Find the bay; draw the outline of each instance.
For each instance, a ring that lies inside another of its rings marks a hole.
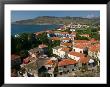
[[[24,33],[31,33],[43,31],[49,30],[56,29],[62,26],[63,25],[24,25],[16,24],[12,24],[11,27],[11,35],[14,35]]]

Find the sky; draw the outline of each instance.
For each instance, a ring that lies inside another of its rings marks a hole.
[[[100,11],[11,11],[11,20],[12,22],[20,20],[30,19],[41,16],[50,16],[63,17],[67,16],[74,17],[85,17],[89,18],[94,17],[99,17],[100,15]]]

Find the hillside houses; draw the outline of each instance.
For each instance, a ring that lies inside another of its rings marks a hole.
[[[88,28],[89,26],[85,24],[75,24],[71,23],[65,27],[70,28],[70,31],[75,31],[75,29],[80,28]]]
[[[82,34],[79,36],[84,37],[90,37],[90,35],[88,34]]]
[[[98,44],[96,44],[89,47],[88,55],[94,59],[97,60],[99,66],[100,58],[100,45]]]
[[[23,58],[23,62],[21,62],[20,57],[20,56],[13,58],[13,54],[12,57],[12,67],[13,65],[13,60],[14,62],[18,61],[19,63],[20,68],[24,68],[25,70],[25,72],[18,71],[20,72],[18,73],[23,73],[23,75],[18,74],[20,75],[18,76],[28,76],[29,73],[31,77],[35,76],[38,77],[39,75],[39,69],[41,69],[40,73],[42,77],[43,76],[50,76],[48,77],[62,76],[65,74],[67,74],[67,77],[69,73],[74,73],[75,71],[82,72],[81,70],[83,70],[88,71],[90,67],[91,68],[93,69],[95,65],[94,62],[99,62],[96,65],[100,66],[100,41],[97,40],[89,36],[91,35],[87,34],[80,34],[81,37],[86,37],[90,39],[86,40],[88,39],[81,39],[77,38],[77,37],[79,33],[78,31],[74,31],[78,28],[86,28],[90,27],[88,25],[80,24],[74,24],[70,23],[72,24],[66,25],[61,29],[52,30],[48,30],[44,33],[45,35],[42,39],[46,37],[47,39],[45,40],[49,40],[48,42],[41,40],[41,43],[40,40],[36,47],[29,50],[28,49],[28,53],[29,55],[27,57]],[[37,32],[33,34],[37,35],[36,36],[36,37],[42,34],[44,32]],[[44,67],[45,68],[45,72],[42,72],[42,67]],[[15,73],[15,72],[13,69],[12,71]],[[49,45],[48,43],[49,41]],[[68,29],[70,30],[67,30]],[[48,55],[49,54],[51,55]],[[13,75],[14,77],[14,74]],[[44,74],[46,75],[43,75]]]
[[[53,54],[54,54],[62,58],[66,58],[64,57],[66,56],[70,49],[66,47],[56,46],[58,47],[54,47],[53,50]]]

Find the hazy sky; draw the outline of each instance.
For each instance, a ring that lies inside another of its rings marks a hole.
[[[19,20],[29,19],[34,18],[40,16],[51,16],[62,17],[66,16],[77,17],[87,17],[88,18],[95,17],[99,16],[98,17],[100,16],[100,11],[12,11],[11,14],[11,21],[13,22]]]

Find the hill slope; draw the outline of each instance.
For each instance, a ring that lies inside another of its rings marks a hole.
[[[14,24],[68,24],[72,22],[73,23],[87,24],[90,25],[99,25],[100,23],[100,18],[99,17],[93,18],[88,18],[74,17],[68,17],[70,16],[65,17],[61,17],[47,16],[40,16],[32,19],[22,20],[14,22]]]

